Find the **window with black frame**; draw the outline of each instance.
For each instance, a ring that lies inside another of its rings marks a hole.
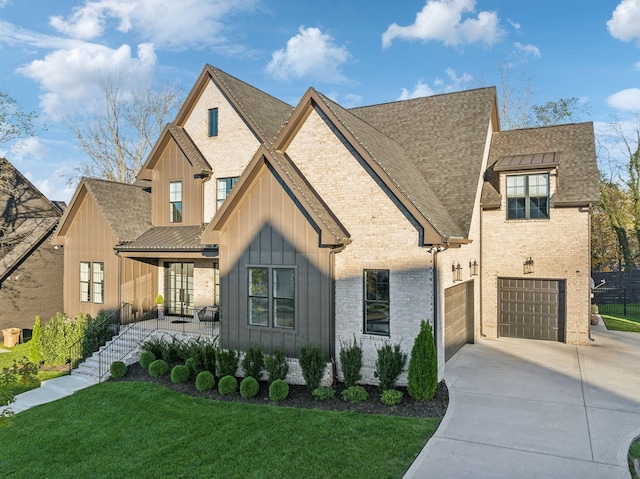
[[[249,324],[253,326],[271,327],[282,329],[293,329],[295,325],[295,268],[277,267],[248,267],[248,292]]]
[[[390,332],[390,303],[389,280],[389,270],[364,270],[364,333],[378,335],[389,336]]]
[[[506,176],[507,204],[507,219],[549,219],[549,173],[539,173],[541,174],[517,175]]]

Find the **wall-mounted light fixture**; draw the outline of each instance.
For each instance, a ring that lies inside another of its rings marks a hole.
[[[462,279],[462,268],[459,262],[457,264],[455,263],[452,264],[452,270],[453,280],[454,282],[463,280]]]
[[[529,257],[524,261],[523,266],[523,270],[524,274],[529,274],[534,272],[534,262],[532,258],[533,257]]]
[[[474,259],[475,260],[470,260],[469,263],[470,275],[473,276],[477,276],[478,274],[479,267],[478,262]]]

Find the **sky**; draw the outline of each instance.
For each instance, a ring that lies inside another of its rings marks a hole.
[[[610,121],[636,119],[640,114],[640,0],[534,0],[404,0],[400,2],[357,0],[0,0],[0,90],[13,97],[22,110],[38,114],[36,136],[0,146],[0,157],[6,157],[50,199],[68,201],[74,192],[78,166],[85,158],[67,124],[92,107],[101,77],[126,71],[126,89],[149,82],[171,82],[188,93],[207,62],[294,106],[310,86],[348,108],[487,86],[497,86],[500,99],[501,71],[509,73],[509,87],[516,92],[530,86],[533,105],[575,96],[580,102],[580,121],[593,121],[597,135],[605,135]]]

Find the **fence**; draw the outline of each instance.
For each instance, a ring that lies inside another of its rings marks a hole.
[[[612,316],[623,317],[630,319],[640,320],[640,288],[635,281],[621,281],[615,277],[610,280],[603,278],[607,282],[593,290],[593,298],[592,303],[598,306],[599,313]],[[594,274],[594,280],[599,278],[605,273],[601,273],[597,278]],[[623,273],[615,273],[620,276]]]

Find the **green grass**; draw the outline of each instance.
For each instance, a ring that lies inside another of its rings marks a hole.
[[[633,465],[633,460],[640,458],[640,437],[634,440],[631,445],[629,449],[628,458],[630,471],[632,479],[638,479],[638,475],[635,473],[635,469]]]
[[[606,325],[609,330],[623,331],[634,332],[640,332],[640,321],[619,315],[618,316],[614,316],[602,314],[602,317]]]
[[[12,367],[14,359],[19,360],[24,357],[28,357],[29,351],[29,343],[27,342],[8,348],[3,346],[1,347],[10,351],[6,353],[0,353],[0,369],[7,367]],[[41,381],[47,380],[67,374],[67,371],[38,371],[38,379]],[[26,386],[18,383],[14,383],[9,386],[9,389],[15,394],[19,394],[33,388],[39,386]]]
[[[330,412],[260,405],[236,404],[186,396],[157,385],[134,382],[107,382],[90,387],[64,399],[28,410],[15,416],[12,427],[0,433],[2,460],[1,475],[8,478],[95,478],[129,477],[142,478],[173,477],[259,478],[270,477],[330,478],[337,477],[360,478],[400,478],[439,425],[440,419],[418,419],[345,412]]]

